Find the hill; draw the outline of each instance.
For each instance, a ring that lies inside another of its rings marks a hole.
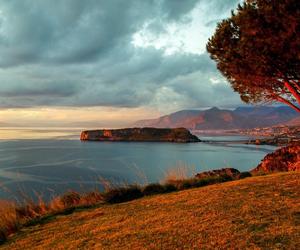
[[[291,126],[300,126],[300,117],[297,117],[289,121],[286,125]]]
[[[259,127],[267,127],[269,126],[285,124],[299,118],[299,113],[288,107],[268,107],[262,106],[260,107],[239,107],[234,110],[219,109],[215,107],[207,110],[184,110],[180,111],[154,119],[144,120],[137,122],[133,125],[143,127],[148,126],[161,128],[168,127],[172,128],[177,127],[184,127],[193,130],[217,130],[240,129],[249,129]]]
[[[93,209],[80,211],[50,219],[42,224],[25,228],[10,239],[6,244],[2,245],[0,249],[119,249],[206,249],[300,249],[300,172],[291,172],[251,178],[173,193],[148,197],[121,204],[109,205],[103,205]]]

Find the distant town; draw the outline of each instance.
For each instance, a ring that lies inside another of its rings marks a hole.
[[[239,134],[255,136],[259,137],[263,137],[265,138],[255,140],[255,144],[265,144],[284,145],[289,144],[300,143],[300,126],[293,126],[279,125],[281,126],[264,127],[260,128],[248,129],[244,129],[238,130]]]
[[[300,125],[293,126],[283,125],[276,125],[278,126],[260,127],[249,129],[242,129],[220,130],[193,130],[193,132],[201,137],[202,136],[213,135],[211,136],[220,135],[243,135],[256,138],[249,140],[242,140],[238,141],[248,144],[254,144],[261,145],[259,144],[272,145],[277,145],[300,144]]]

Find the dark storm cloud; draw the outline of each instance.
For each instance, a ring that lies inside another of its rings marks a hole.
[[[132,0],[125,1],[121,0],[102,1],[96,0],[34,0],[0,0],[0,107],[23,107],[47,105],[54,106],[109,106],[132,107],[155,104],[161,90],[165,86],[186,98],[191,98],[191,102],[197,103],[196,99],[203,94],[213,93],[213,86],[202,82],[209,81],[209,76],[218,75],[215,66],[206,54],[176,53],[166,56],[164,50],[151,47],[137,48],[132,43],[133,35],[146,26],[150,31],[157,34],[166,32],[166,26],[171,23],[179,25],[190,21],[190,13],[200,3],[209,6],[218,6],[218,10],[211,19],[218,18],[221,12],[235,5],[236,1],[231,1],[177,0],[150,0],[146,1]],[[185,79],[184,84],[179,88],[178,78]],[[230,96],[229,88],[224,87],[227,91],[222,92]],[[196,76],[201,78],[194,78],[190,76]],[[218,94],[223,95],[221,90]]]
[[[20,1],[12,0],[0,5],[3,15],[1,23],[4,31],[1,35],[1,52],[7,57],[1,61],[1,66],[13,66],[18,64],[38,62],[67,63],[77,63],[93,61],[102,54],[106,53],[113,48],[116,44],[121,42],[128,43],[131,35],[142,25],[151,1],[91,1],[73,0],[61,1],[57,0],[45,1],[36,1],[28,0]]]
[[[3,83],[4,86],[1,91],[0,94],[1,97],[15,97],[30,96],[34,97],[39,96],[47,96],[62,97],[66,97],[71,96],[79,91],[78,86],[75,85],[71,83],[63,82],[48,82],[46,81],[42,83],[35,83],[34,88],[28,87],[26,87],[31,85],[25,83],[21,85],[20,84],[8,83]]]
[[[196,5],[199,1],[200,0],[184,0],[186,1],[178,0],[164,0],[166,1],[162,1],[162,11],[167,17],[168,18],[172,20],[176,20],[181,19],[183,14],[190,12]]]

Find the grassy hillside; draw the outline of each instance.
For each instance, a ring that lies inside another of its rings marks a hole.
[[[44,223],[25,228],[11,238],[0,249],[56,249],[67,248],[126,249],[185,249],[198,248],[211,249],[221,248],[286,249],[300,249],[300,172],[295,172],[256,177],[173,193],[148,197],[121,204],[109,205],[102,205],[97,208],[79,211],[69,215],[62,215],[45,220]]]

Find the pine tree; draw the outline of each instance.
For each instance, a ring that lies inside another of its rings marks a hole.
[[[239,5],[236,11],[232,13],[231,17],[220,22],[218,25],[214,35],[210,38],[207,44],[207,50],[210,54],[211,58],[216,61],[218,68],[221,72],[228,80],[234,90],[240,94],[242,100],[247,103],[270,102],[281,102],[290,106],[300,112],[300,0],[246,0],[243,5]]]

